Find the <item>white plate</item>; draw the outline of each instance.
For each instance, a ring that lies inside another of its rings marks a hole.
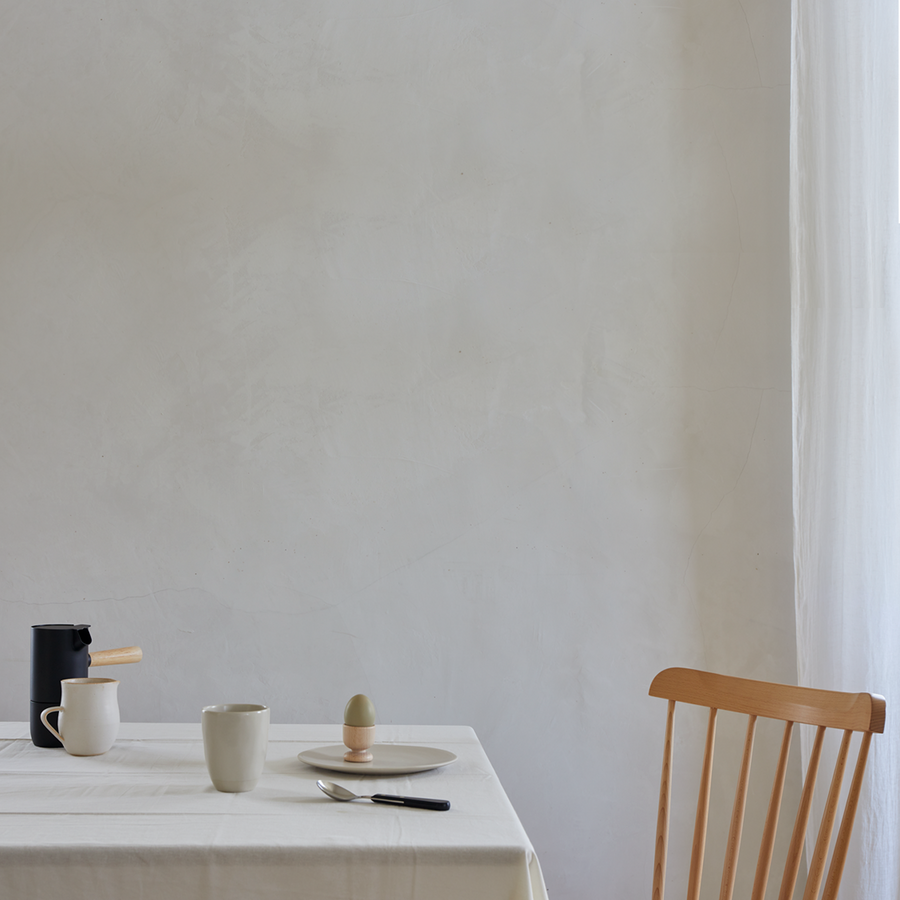
[[[420,772],[448,765],[457,759],[456,755],[443,749],[399,744],[376,744],[370,748],[373,755],[372,762],[358,763],[346,762],[343,757],[348,748],[342,744],[317,748],[299,753],[297,758],[306,764],[317,768],[357,774],[388,775]]]

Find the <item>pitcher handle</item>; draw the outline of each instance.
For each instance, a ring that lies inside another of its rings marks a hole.
[[[49,731],[62,743],[64,743],[63,739],[60,733],[49,724],[47,718],[50,713],[57,711],[63,711],[63,706],[54,706],[43,710],[40,717],[42,722]]]

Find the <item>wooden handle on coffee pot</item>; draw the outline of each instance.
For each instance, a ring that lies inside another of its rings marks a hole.
[[[131,663],[135,663],[141,661],[142,657],[142,651],[140,647],[136,646],[126,647],[93,652],[88,655],[88,666],[98,666]]]

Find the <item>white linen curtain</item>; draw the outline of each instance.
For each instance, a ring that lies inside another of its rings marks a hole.
[[[897,0],[792,0],[791,216],[795,584],[799,683],[841,690],[869,690],[887,698],[887,724],[884,736],[875,736],[841,896],[875,900],[900,899],[900,293],[897,126],[898,46]]]

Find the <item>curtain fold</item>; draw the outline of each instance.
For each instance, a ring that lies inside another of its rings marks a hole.
[[[897,0],[793,0],[790,177],[793,405],[794,551],[799,684],[842,690],[865,690],[886,695],[887,730],[874,740],[854,837],[841,896],[900,899],[900,295],[900,225],[898,221],[898,31]]]

